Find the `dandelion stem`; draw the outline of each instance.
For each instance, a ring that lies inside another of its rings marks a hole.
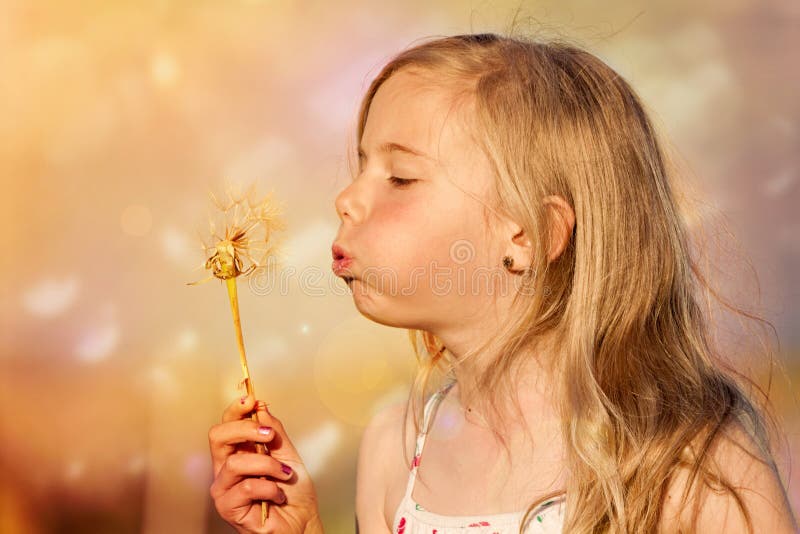
[[[238,300],[236,277],[227,278],[226,281],[231,308],[242,370],[244,383],[245,383],[248,395],[255,397],[255,391],[251,380],[246,357],[240,318]],[[269,516],[268,501],[261,501],[261,510],[262,526]],[[260,443],[256,443],[256,449],[259,454],[268,454],[269,452],[266,446]],[[257,410],[254,410],[251,417],[254,421],[258,422]],[[267,477],[260,477],[265,480]]]
[[[280,210],[272,204],[272,193],[258,202],[254,197],[256,185],[252,184],[245,195],[235,194],[229,189],[224,203],[211,191],[210,198],[221,213],[223,220],[224,238],[218,234],[218,226],[213,218],[208,221],[214,242],[209,246],[204,243],[202,247],[207,257],[203,266],[212,271],[212,276],[200,281],[187,283],[192,286],[205,282],[215,277],[226,282],[233,318],[243,376],[242,382],[246,387],[248,395],[255,398],[255,393],[247,364],[239,311],[236,278],[241,275],[246,277],[263,264],[275,249],[269,242],[273,231],[285,229],[285,223],[281,217]],[[269,502],[265,500],[261,502],[262,525],[266,523]],[[265,444],[255,442],[256,453],[263,454],[271,454]],[[263,262],[255,262],[250,252],[251,251],[263,251]],[[251,419],[258,423],[258,406],[250,415]],[[229,222],[229,215],[234,219]]]

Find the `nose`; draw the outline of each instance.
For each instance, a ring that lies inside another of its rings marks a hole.
[[[358,192],[357,184],[358,180],[354,180],[337,195],[335,202],[335,208],[341,221],[344,222],[346,218],[357,224],[363,218],[364,210],[364,203],[362,197]]]

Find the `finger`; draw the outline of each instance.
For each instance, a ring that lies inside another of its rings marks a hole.
[[[211,487],[211,496],[217,498],[245,479],[260,476],[268,476],[284,482],[291,480],[294,474],[291,467],[270,456],[256,453],[243,453],[229,456],[220,469]]]
[[[237,444],[249,442],[267,443],[273,440],[276,434],[273,428],[248,419],[219,423],[211,427],[208,433],[210,450],[215,473],[224,461],[237,450]]]
[[[220,516],[227,520],[243,526],[250,522],[255,526],[260,526],[260,506],[252,506],[262,501],[270,501],[278,505],[286,503],[286,495],[274,481],[251,478],[246,478],[237,484],[229,491],[215,499],[215,505]],[[257,509],[257,513],[252,512]]]
[[[223,413],[222,422],[232,421],[245,418],[251,411],[252,413],[255,403],[255,399],[251,396],[245,395],[232,401],[227,407]]]
[[[282,422],[270,412],[266,402],[262,401],[257,401],[256,406],[258,420],[261,425],[268,426],[274,429],[276,436],[269,445],[270,454],[274,455],[280,459],[301,462],[302,461],[294,445],[291,441]]]

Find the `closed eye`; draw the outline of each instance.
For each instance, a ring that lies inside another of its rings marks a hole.
[[[400,187],[406,187],[418,180],[414,179],[405,179],[393,176],[388,179],[394,186]]]

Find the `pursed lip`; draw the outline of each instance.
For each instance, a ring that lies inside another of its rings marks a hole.
[[[351,256],[342,246],[335,242],[332,246],[332,255],[334,260],[345,258],[351,258]]]
[[[332,268],[333,272],[338,276],[353,278],[348,269],[352,263],[353,259],[345,249],[340,244],[334,244],[332,247],[332,255],[333,259]]]
[[[334,273],[338,276],[346,276],[350,278],[354,278],[350,274],[349,269],[352,259],[350,258],[341,258],[333,261],[332,265],[332,269]]]

